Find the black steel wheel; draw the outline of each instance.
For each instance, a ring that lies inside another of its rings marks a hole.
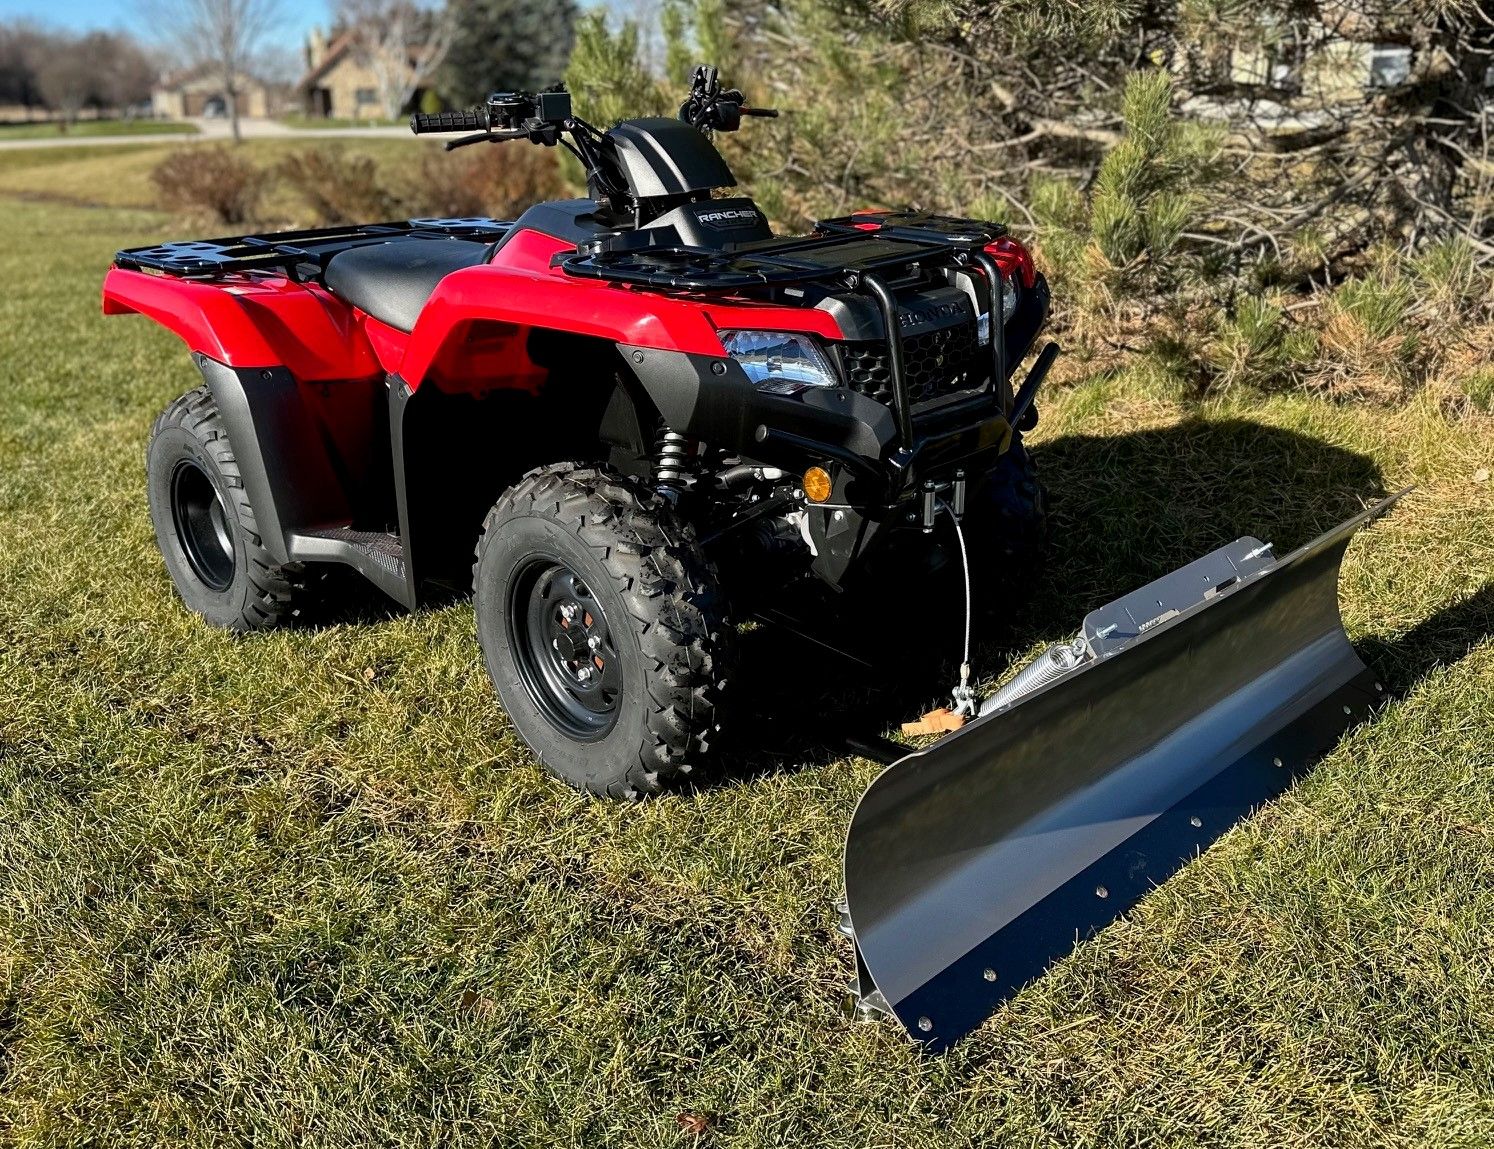
[[[509,584],[507,629],[515,640],[515,659],[522,683],[536,705],[555,726],[579,741],[594,741],[606,735],[616,723],[623,686],[622,662],[610,635],[603,605],[585,581],[556,556],[536,554],[523,564]]]
[[[571,785],[602,797],[629,798],[658,791],[703,764],[716,740],[721,714],[720,698],[731,656],[732,634],[725,620],[715,572],[700,550],[692,531],[657,493],[607,470],[561,464],[533,471],[503,495],[486,518],[474,568],[474,601],[480,646],[497,694],[514,727],[546,767]]]
[[[304,572],[298,564],[278,564],[266,550],[226,432],[210,392],[203,386],[174,401],[155,422],[147,452],[147,488],[152,522],[167,569],[185,605],[214,625],[241,631],[268,629],[293,617],[304,591]]]
[[[222,496],[203,468],[195,459],[183,458],[177,464],[171,477],[171,510],[173,527],[194,573],[209,589],[220,592],[227,589],[232,580],[236,564],[233,534]]]

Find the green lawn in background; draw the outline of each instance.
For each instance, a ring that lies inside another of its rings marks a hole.
[[[1241,533],[1290,549],[1382,493],[1414,482],[1419,489],[1350,547],[1341,588],[1347,626],[1397,699],[1349,735],[1304,783],[1229,835],[942,1058],[923,1056],[891,1025],[849,1023],[839,1010],[850,954],[834,929],[842,833],[874,766],[798,741],[763,754],[757,773],[636,806],[585,801],[541,773],[492,701],[465,603],[405,616],[368,598],[324,625],[241,639],[205,628],[174,599],[145,511],[143,452],[152,418],[199,378],[177,341],[142,318],[102,318],[97,288],[113,250],[174,235],[172,222],[132,201],[146,150],[97,156],[0,163],[0,193],[44,194],[48,175],[102,208],[11,199],[0,265],[0,687],[0,1144],[20,1146],[434,1145],[673,1146],[694,1144],[678,1116],[708,1114],[712,1146],[876,1147],[1068,1144],[1480,1146],[1494,1142],[1494,460],[1494,419],[1447,420],[1428,402],[1390,411],[1288,396],[1191,403],[1138,374],[1096,378],[1047,395],[1035,444],[1054,507],[1053,566],[1008,647],[985,651],[986,670],[1072,632],[1086,610]],[[835,671],[801,662],[763,669],[791,686]],[[932,683],[887,725],[918,712],[944,685]],[[769,711],[751,721],[771,748]]]
[[[61,121],[0,122],[0,143],[6,140],[164,134],[196,135],[199,130],[195,124],[168,120],[133,119],[129,120],[81,120],[66,126]]]
[[[291,154],[314,149],[346,149],[373,158],[380,176],[413,170],[430,150],[440,146],[429,141],[397,138],[360,138],[348,141],[286,137],[246,140],[237,145],[156,143],[79,146],[64,148],[0,150],[0,195],[79,206],[154,209],[160,204],[159,192],[150,179],[152,170],[173,151],[183,147],[234,146],[261,168],[270,169]],[[303,199],[282,181],[271,181],[256,228],[313,224]],[[219,223],[192,223],[163,218],[159,226],[179,239],[195,226],[203,234],[219,235],[234,229]]]

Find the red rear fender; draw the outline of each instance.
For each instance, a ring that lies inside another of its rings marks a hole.
[[[368,378],[380,374],[380,365],[351,308],[315,285],[297,284],[283,277],[243,278],[207,283],[112,267],[103,284],[103,309],[106,314],[140,313],[151,318],[183,339],[191,350],[234,368],[286,367],[298,381]]]

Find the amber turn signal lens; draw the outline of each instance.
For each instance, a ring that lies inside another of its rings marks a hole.
[[[803,488],[806,499],[812,503],[822,503],[830,498],[832,490],[831,478],[827,471],[817,466],[807,469],[803,476]]]

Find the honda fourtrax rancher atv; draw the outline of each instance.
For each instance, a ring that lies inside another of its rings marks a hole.
[[[409,609],[445,588],[473,588],[480,649],[505,712],[539,758],[564,780],[617,798],[655,791],[703,762],[728,712],[736,624],[771,615],[777,597],[809,584],[877,604],[863,619],[881,630],[921,596],[879,591],[883,574],[933,555],[964,577],[965,656],[950,723],[965,729],[914,753],[863,744],[891,764],[862,798],[847,839],[845,880],[862,1006],[894,1013],[914,1037],[938,1046],[958,1037],[1083,932],[1117,911],[1330,743],[1376,694],[1338,624],[1334,577],[1353,522],[1278,562],[1268,545],[1246,538],[1090,615],[1080,636],[1047,652],[996,695],[978,704],[969,684],[970,583],[1008,586],[1042,534],[1043,501],[1021,438],[1037,419],[1032,400],[1058,349],[1049,343],[1013,384],[1048,315],[1049,292],[1026,250],[1000,224],[905,211],[870,211],[822,221],[806,236],[776,236],[752,199],[720,194],[736,182],[710,138],[761,114],[702,67],[678,118],[634,118],[601,131],[573,114],[568,92],[498,93],[478,110],[413,116],[414,132],[469,132],[446,146],[517,140],[567,148],[586,170],[587,197],[535,205],[515,219],[425,219],[185,242],[119,252],[103,286],[105,312],[147,314],[185,340],[205,380],[157,419],[147,453],[149,508],[168,570],[186,604],[216,626],[253,632],[290,621],[331,564],[351,567]]]
[[[953,546],[950,530],[933,531],[941,503],[968,519],[971,539],[991,539],[1002,510],[1026,518],[1012,533],[1031,537],[1042,509],[1020,439],[1042,369],[1014,396],[1010,375],[1046,319],[1049,293],[1023,247],[996,224],[883,211],[824,221],[809,236],[777,237],[750,198],[717,195],[736,181],[706,133],[735,130],[755,110],[703,68],[679,117],[628,120],[602,132],[573,115],[567,91],[494,94],[481,110],[413,116],[415,132],[471,132],[454,145],[516,140],[567,147],[585,165],[588,198],[538,204],[514,220],[432,219],[182,243],[120,252],[105,286],[106,310],[145,312],[185,337],[206,381],[163,413],[149,448],[150,507],[168,567],[186,604],[217,625],[255,631],[289,620],[319,564],[348,564],[409,608],[441,585],[473,586],[480,646],[503,706],[538,758],[572,785],[618,797],[656,790],[702,762],[723,722],[733,643],[732,629],[801,575],[841,588],[880,550]]]

